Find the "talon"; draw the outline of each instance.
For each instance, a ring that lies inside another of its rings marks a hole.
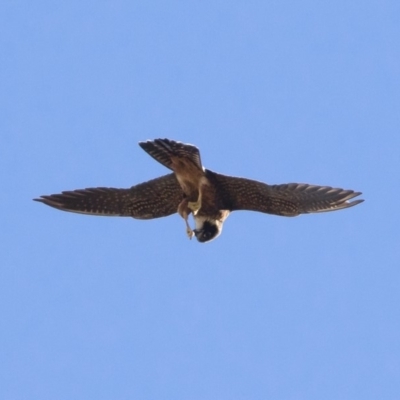
[[[195,233],[194,232],[189,226],[186,230],[187,235],[189,238],[191,240]]]
[[[191,240],[195,233],[194,232],[191,228],[189,224],[187,219],[185,219],[186,227],[186,233],[190,240]]]

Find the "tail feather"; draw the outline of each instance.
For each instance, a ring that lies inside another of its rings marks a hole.
[[[155,139],[155,140],[143,142],[139,142],[140,147],[144,150],[157,161],[169,169],[173,170],[172,165],[173,161],[171,160],[174,158],[183,158],[191,160],[195,165],[202,169],[202,165],[198,148],[192,145],[174,141],[167,139]]]

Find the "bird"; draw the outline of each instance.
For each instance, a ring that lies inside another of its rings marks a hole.
[[[44,195],[34,200],[60,210],[91,215],[131,217],[144,220],[165,217],[177,213],[184,219],[187,235],[190,239],[195,236],[199,243],[210,242],[221,234],[224,222],[232,211],[244,210],[289,217],[305,214],[340,210],[352,207],[364,201],[363,199],[351,200],[363,193],[344,189],[300,183],[277,184],[271,185],[256,180],[220,174],[205,168],[202,164],[199,149],[194,145],[168,139],[157,139],[139,142],[139,146],[152,157],[172,172],[157,178],[126,188],[99,187],[65,191],[58,194]],[[191,228],[188,220],[191,213],[196,227]]]

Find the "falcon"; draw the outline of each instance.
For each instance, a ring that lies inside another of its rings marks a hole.
[[[155,179],[124,189],[101,187],[83,189],[71,191],[64,191],[60,194],[44,195],[34,200],[63,211],[102,216],[124,216],[139,219],[151,219],[168,216],[177,213],[184,219],[186,226],[186,234],[191,239],[194,235],[200,243],[209,242],[220,235],[224,222],[232,211],[245,210],[290,217],[302,214],[315,213],[339,210],[351,207],[361,203],[362,199],[349,201],[362,193],[336,188],[299,183],[272,185],[250,179],[223,175],[204,168],[201,161],[199,149],[193,145],[166,139],[156,139],[138,143],[140,147],[156,160],[173,172]],[[191,228],[188,221],[190,214],[194,217],[195,229]]]

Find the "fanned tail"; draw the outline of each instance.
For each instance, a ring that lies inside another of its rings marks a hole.
[[[173,158],[183,158],[191,160],[195,165],[202,169],[202,165],[198,148],[190,144],[187,144],[167,139],[155,139],[155,140],[143,142],[139,142],[140,147],[144,150],[157,161],[169,169],[173,170],[172,166]]]

